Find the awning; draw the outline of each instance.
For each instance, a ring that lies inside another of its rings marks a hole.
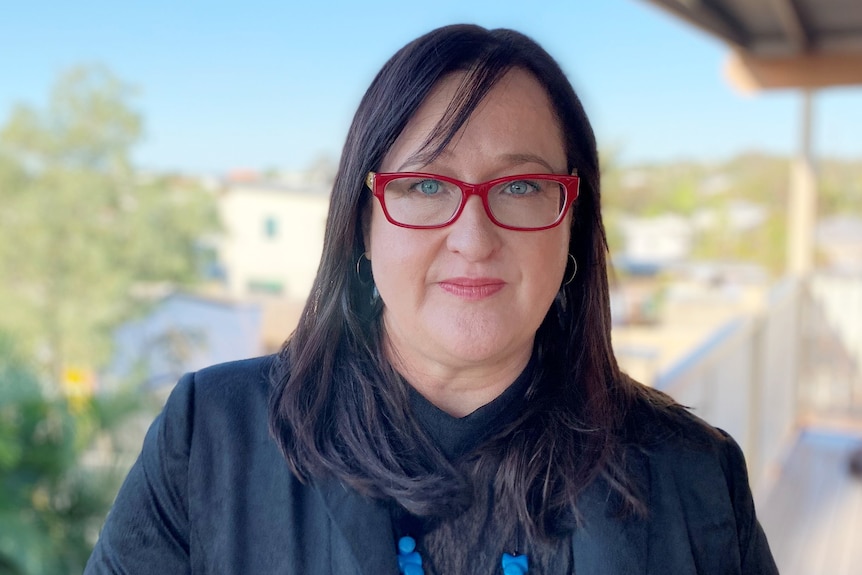
[[[816,89],[830,86],[862,84],[862,0],[645,0],[669,11],[682,19],[727,43],[733,51],[726,70],[730,81],[741,90],[785,88]]]

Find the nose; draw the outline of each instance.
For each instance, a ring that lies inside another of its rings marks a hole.
[[[460,254],[470,261],[481,261],[489,257],[500,247],[501,241],[499,233],[501,229],[492,222],[486,212],[480,196],[472,196],[467,200],[462,211],[457,220],[448,226],[447,245],[450,251]]]

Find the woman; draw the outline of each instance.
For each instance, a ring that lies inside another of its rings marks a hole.
[[[434,573],[775,573],[775,565],[755,516],[742,455],[732,440],[687,413],[665,396],[632,381],[619,371],[611,349],[605,238],[600,215],[598,158],[592,130],[576,95],[555,61],[531,40],[513,31],[451,25],[431,32],[404,47],[382,68],[364,97],[350,129],[332,195],[322,262],[300,324],[277,357],[231,363],[184,376],[148,435],[141,456],[123,486],[88,565],[88,573]]]

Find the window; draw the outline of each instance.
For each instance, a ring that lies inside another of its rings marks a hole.
[[[264,221],[264,234],[265,238],[270,239],[275,239],[278,234],[278,220],[272,216],[268,216]]]
[[[284,289],[283,283],[277,280],[252,279],[247,282],[247,289],[249,293],[260,295],[274,295],[276,296],[283,295]]]

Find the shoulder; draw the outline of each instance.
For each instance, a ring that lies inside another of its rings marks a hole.
[[[766,539],[757,520],[743,451],[730,435],[706,422],[659,392],[650,390],[633,402],[626,421],[627,443],[641,467],[638,474],[647,502],[653,539],[657,545],[667,544],[664,554],[670,556],[680,551],[669,542],[690,541],[696,544],[689,556],[707,572],[711,561],[719,557],[739,567],[742,573],[777,573]]]
[[[131,469],[109,515],[86,573],[99,573],[108,571],[130,573],[188,573],[192,564],[208,565],[207,573],[217,565],[233,565],[236,572],[271,572],[275,561],[284,560],[266,533],[277,534],[287,542],[294,531],[293,522],[308,500],[268,432],[267,415],[270,391],[270,370],[275,357],[263,357],[217,365],[184,375],[174,388],[164,408],[147,433],[140,457]],[[229,544],[237,539],[246,543],[246,547]]]
[[[693,414],[686,408],[677,404],[657,390],[645,390],[632,404],[627,414],[624,427],[625,442],[629,450],[639,454],[639,458],[647,464],[649,480],[654,496],[662,492],[671,492],[678,496],[689,496],[698,501],[705,494],[716,503],[726,504],[730,510],[739,506],[741,500],[750,499],[749,478],[742,449],[730,435]]]
[[[181,483],[190,512],[199,517],[220,517],[233,512],[212,503],[217,500],[226,503],[235,499],[259,499],[262,506],[267,499],[280,500],[274,489],[291,493],[293,478],[277,445],[270,434],[268,416],[271,391],[270,370],[275,357],[269,356],[215,365],[185,375],[176,386],[163,411],[161,425],[157,427],[158,452],[154,456],[160,461],[174,461],[185,468],[186,477]]]
[[[698,417],[660,392],[650,389],[642,392],[629,411],[626,423],[628,448],[642,464],[640,476],[644,486],[648,490],[650,503],[654,511],[676,511],[688,508],[686,515],[690,521],[697,517],[705,521],[715,521],[722,517],[729,523],[735,523],[734,516],[740,513],[750,514],[751,496],[744,456],[738,444],[729,434]]]
[[[270,373],[275,357],[265,356],[256,358],[223,363],[185,374],[172,391],[162,413],[162,424],[166,431],[173,429],[182,433],[187,443],[199,443],[202,439],[211,442],[214,438],[239,439],[249,434],[266,435],[267,409],[271,390]]]
[[[235,361],[214,365],[200,370],[192,374],[195,387],[202,392],[218,394],[244,392],[259,388],[264,388],[268,391],[270,372],[275,361],[274,355],[260,357]]]
[[[275,359],[274,355],[235,361],[215,365],[185,374],[179,381],[169,396],[166,406],[166,412],[181,406],[187,409],[196,409],[201,403],[210,408],[220,405],[242,407],[251,402],[267,400],[270,390],[270,372]]]
[[[633,382],[636,387],[636,392],[625,415],[622,433],[626,444],[636,446],[647,451],[686,450],[705,452],[723,449],[735,444],[728,434],[703,420],[662,392]]]

